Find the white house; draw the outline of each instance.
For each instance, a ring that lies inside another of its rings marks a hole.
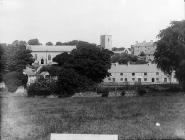
[[[123,64],[113,63],[110,70],[109,71],[111,74],[111,76],[104,79],[104,82],[107,83],[111,83],[130,84],[134,84],[140,82],[138,83],[147,84],[157,84],[174,83],[178,83],[174,75],[175,75],[173,72],[171,76],[166,75],[159,69],[158,69],[156,64],[149,63],[147,64]]]
[[[45,65],[54,63],[52,61],[52,59],[57,55],[65,52],[70,53],[74,48],[75,50],[76,46],[68,46],[70,45],[62,46],[48,46],[44,45],[46,46],[42,45],[29,45],[28,44],[27,49],[30,49],[32,52],[33,58],[34,56],[35,62],[33,63],[36,63],[40,65]]]

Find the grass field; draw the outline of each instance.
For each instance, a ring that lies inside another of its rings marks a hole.
[[[74,133],[78,134],[82,133],[89,134],[87,133],[102,134],[118,134],[120,140],[125,139],[147,139],[156,138],[160,139],[181,138],[185,138],[185,95],[180,95],[176,96],[167,96],[145,97],[136,97],[94,98],[73,98],[55,99],[37,98],[17,97],[1,98],[1,140],[50,140],[50,133]],[[161,126],[155,126],[156,122],[160,122]]]

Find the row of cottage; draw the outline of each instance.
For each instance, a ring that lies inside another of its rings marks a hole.
[[[123,64],[113,63],[109,71],[112,75],[110,77],[106,77],[103,81],[105,83],[109,83],[130,84],[138,83],[146,84],[158,84],[173,83],[177,83],[177,81],[173,72],[171,76],[165,75],[161,70],[157,68],[157,65],[150,62],[147,63],[149,64]],[[53,64],[52,60],[55,56],[64,52],[66,52],[70,53],[77,46],[40,46],[35,45],[31,46],[27,46],[27,50],[28,49],[32,50],[32,54],[35,59],[34,65],[35,64],[37,64],[41,66],[46,65]],[[36,73],[39,71],[34,71],[31,69],[27,68],[24,72],[28,77],[28,84],[33,83],[36,79]],[[48,71],[41,74],[42,75],[49,75]],[[151,46],[153,51],[153,45],[149,45]],[[136,47],[138,51],[138,46],[136,46]],[[142,51],[143,49],[143,44],[142,46]],[[148,43],[151,44],[151,43],[152,42]]]

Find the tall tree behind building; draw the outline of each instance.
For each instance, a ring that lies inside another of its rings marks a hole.
[[[159,38],[158,42],[157,43],[157,48],[155,54],[154,53],[156,64],[157,62],[157,66],[166,73],[170,75],[171,75],[172,72],[175,71],[176,76],[182,86],[185,88],[185,20],[181,21],[175,21],[171,22],[170,26],[165,29],[161,30],[158,36]]]

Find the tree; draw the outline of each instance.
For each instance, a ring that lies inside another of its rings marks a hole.
[[[171,22],[170,26],[165,29],[161,30],[158,36],[159,38],[159,40],[157,42],[157,48],[155,54],[154,53],[155,58],[155,62],[156,62],[158,67],[167,74],[171,75],[172,72],[175,71],[176,76],[179,81],[181,85],[185,87],[185,70],[184,72],[185,64],[185,20],[181,21],[175,21]]]
[[[112,51],[122,51],[126,49],[123,47],[120,48],[114,47],[113,46]]]
[[[63,68],[60,73],[58,81],[58,88],[60,92],[59,95],[62,96],[70,96],[74,94],[75,92],[79,92],[85,90],[83,89],[87,89],[88,86],[92,84],[93,84],[93,82],[85,76],[83,75],[79,75],[79,73],[78,73],[73,69],[70,68],[66,69],[68,68]]]
[[[47,42],[46,45],[49,46],[53,46],[53,43],[51,42]]]
[[[12,91],[16,90],[17,87],[21,85],[26,86],[27,81],[27,77],[24,75],[23,74],[23,69],[25,69],[27,65],[31,65],[34,61],[34,60],[31,54],[31,51],[26,49],[26,46],[24,45],[19,44],[19,46],[16,46],[12,45],[6,46],[6,49],[4,49],[3,57],[4,67],[3,71],[4,77],[3,75],[3,80],[11,92]]]
[[[25,69],[27,65],[31,65],[34,61],[33,57],[31,53],[31,50],[27,50],[26,47],[27,46],[16,46],[18,47],[12,46],[7,46],[4,53],[5,69],[5,73],[8,72],[14,71],[18,71],[22,72],[23,70],[24,69]]]
[[[4,65],[3,58],[3,48],[1,44],[0,45],[0,83],[2,80],[2,75],[4,74],[2,74],[4,67],[3,63]]]
[[[27,45],[26,41],[22,41],[16,40],[12,42],[12,45],[15,46],[22,46]]]
[[[30,39],[28,42],[29,45],[41,45],[41,44],[38,39]]]
[[[110,75],[109,71],[108,73],[108,69],[110,69],[111,65],[110,59],[111,59],[112,52],[108,50],[98,48],[96,45],[85,43],[83,43],[79,45],[78,44],[77,48],[72,51],[71,54],[64,53],[56,56],[53,60],[53,61],[58,63],[58,67],[61,67],[62,70],[60,71],[59,78],[59,82],[58,84],[61,89],[62,93],[69,93],[69,94],[80,91],[85,88],[86,88],[91,85],[91,86],[97,83],[100,83],[106,77]]]
[[[56,42],[56,46],[62,46],[62,42]]]
[[[58,63],[58,66],[63,66],[65,63],[65,65],[70,64],[70,62],[74,60],[73,55],[69,54],[66,52],[63,53],[58,55],[55,55],[57,56],[53,58],[53,61]]]
[[[112,64],[113,63],[126,64],[129,62],[131,62],[136,63],[138,60],[137,56],[131,55],[132,54],[123,53],[121,54],[114,54],[111,59]]]

